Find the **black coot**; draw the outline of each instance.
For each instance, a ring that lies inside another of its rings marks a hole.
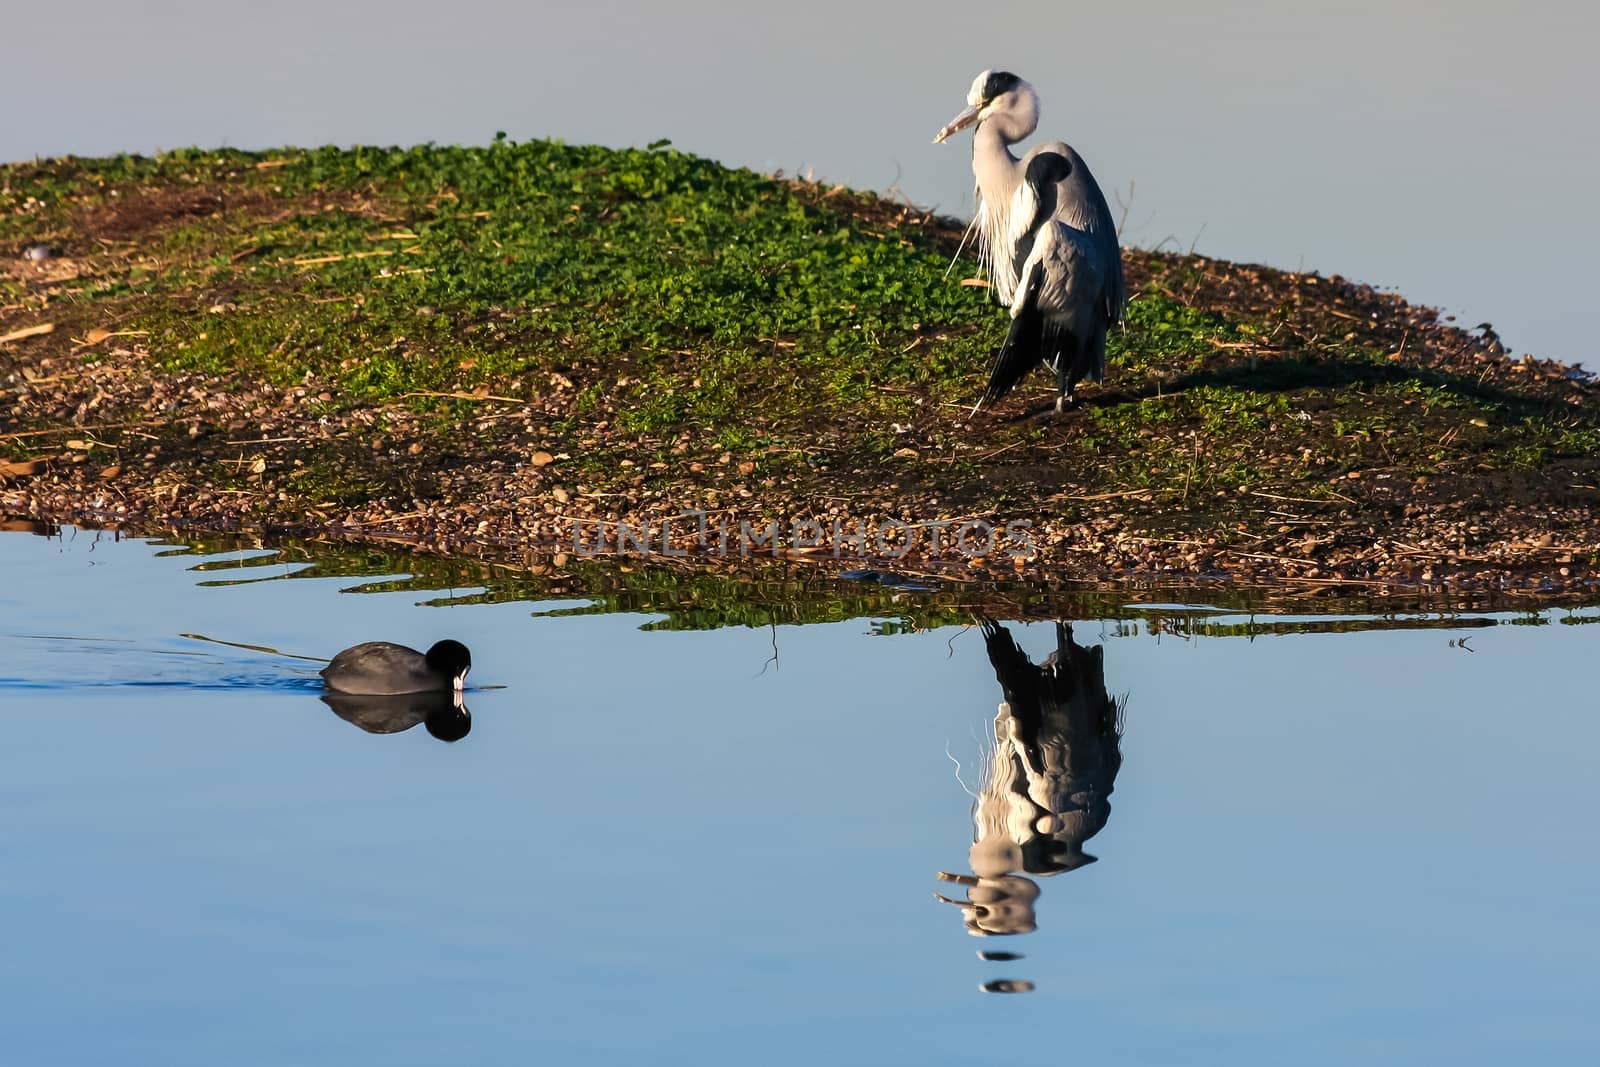
[[[470,652],[462,643],[448,639],[437,642],[424,654],[408,647],[387,642],[367,642],[342,651],[320,673],[327,688],[346,693],[369,695],[391,695],[427,692],[446,692],[463,688],[465,677],[471,666]]]

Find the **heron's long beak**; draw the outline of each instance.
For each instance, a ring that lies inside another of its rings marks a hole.
[[[975,105],[966,108],[940,129],[934,138],[933,143],[938,144],[942,143],[957,132],[976,122],[981,112],[981,106]]]

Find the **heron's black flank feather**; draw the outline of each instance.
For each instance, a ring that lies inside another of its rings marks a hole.
[[[1038,188],[1065,180],[1072,172],[1071,162],[1059,152],[1040,152],[1029,161],[1024,177],[1025,182]]]
[[[996,353],[988,385],[978,407],[986,406],[1006,395],[1031,369],[1042,361],[1040,353],[1045,341],[1044,320],[1037,306],[1038,291],[1043,282],[1044,272],[1042,265],[1036,265],[1024,282],[1023,308],[1012,320],[1007,337]]]

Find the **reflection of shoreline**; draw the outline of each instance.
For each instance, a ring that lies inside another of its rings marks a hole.
[[[982,937],[1024,934],[1037,928],[1035,905],[1041,889],[1031,876],[1048,877],[1097,862],[1083,845],[1105,827],[1112,809],[1109,800],[1121,763],[1122,705],[1105,691],[1103,648],[1076,645],[1067,622],[1056,623],[1057,648],[1035,666],[1004,627],[987,619],[981,624],[988,655],[1004,694],[994,721],[994,746],[985,765],[973,808],[974,835],[968,858],[973,874],[939,873],[939,879],[967,887],[965,900],[934,894],[942,902],[960,907],[967,932]],[[983,984],[987,992],[1031,991],[1033,983],[1007,979]],[[990,958],[1021,958],[997,953]]]
[[[648,558],[654,556],[683,558],[693,555],[746,559],[761,553],[778,558],[799,553],[828,554],[836,561],[902,560],[917,552],[916,559],[954,558],[967,561],[1002,557],[1009,560],[1031,558],[1036,552],[1029,519],[995,523],[982,519],[970,519],[960,523],[886,519],[877,522],[836,516],[828,526],[812,518],[795,518],[785,523],[765,517],[759,526],[733,515],[713,516],[704,510],[692,509],[654,521],[647,518],[632,522],[613,519],[571,518],[570,550],[579,557]]]

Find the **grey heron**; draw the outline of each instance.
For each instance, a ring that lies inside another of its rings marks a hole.
[[[979,235],[980,258],[988,268],[995,298],[1013,309],[1013,327],[1021,314],[1016,302],[1033,242],[1021,239],[1031,234],[1059,244],[1070,243],[1071,254],[1046,264],[1069,272],[1041,278],[1040,308],[1053,332],[1066,334],[1074,351],[1074,365],[1083,365],[1085,373],[1103,373],[1105,333],[1121,319],[1126,293],[1116,229],[1107,201],[1080,154],[1062,141],[1035,146],[1019,161],[1009,147],[1032,134],[1038,126],[1039,99],[1032,85],[1009,71],[983,71],[974,80],[968,94],[968,106],[936,134],[935,144],[974,124],[972,164],[977,187],[977,207],[973,224]],[[1066,167],[1050,161],[1037,173],[1041,183],[1054,174],[1049,192],[1026,181],[1031,163],[1047,154],[1062,158]],[[1020,372],[996,391],[999,380],[992,380],[979,406],[1002,395],[1022,377]],[[1060,390],[1058,411],[1071,399],[1069,384]],[[1054,226],[1043,226],[1036,216],[1040,211]],[[1067,305],[1082,312],[1065,318]],[[1019,350],[1013,345],[1008,356],[1014,361]],[[1058,387],[1065,381],[1058,366]]]
[[[1075,385],[1085,377],[1103,380],[1107,329],[1116,319],[1106,296],[1107,274],[1091,236],[1059,220],[1056,208],[1060,187],[1070,176],[1071,165],[1066,157],[1049,151],[1031,155],[1023,183],[1016,195],[1011,221],[1018,232],[1011,253],[1019,278],[1010,309],[1011,326],[995,357],[988,384],[973,413],[1005,395],[1036,366],[1043,364],[1055,373],[1058,393],[1055,411],[1060,412],[1072,403]]]

